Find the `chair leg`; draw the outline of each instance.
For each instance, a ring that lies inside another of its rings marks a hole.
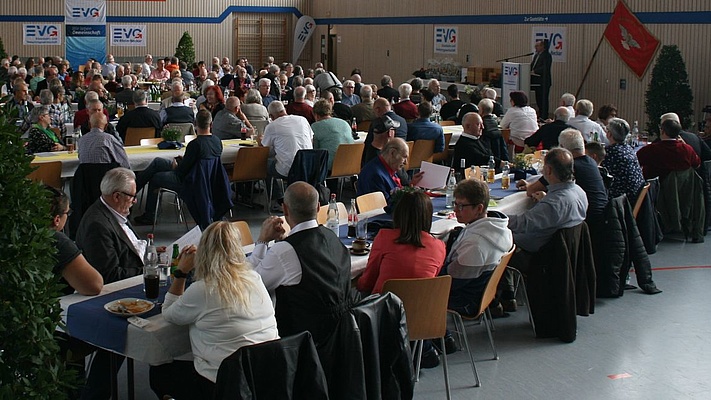
[[[159,190],[156,202],[156,206],[154,214],[154,218],[153,222],[152,231],[153,233],[155,231],[155,227],[157,224],[158,217],[160,213],[161,208],[160,207],[162,200],[163,192],[160,188]]]
[[[470,347],[466,330],[463,319],[459,313],[452,311],[447,311],[452,315],[456,329],[458,334],[460,345],[460,347],[463,342],[468,354],[472,368],[473,374],[475,379],[475,383],[474,387],[481,387],[481,382],[476,367]]]
[[[487,332],[490,344],[491,347],[494,355],[493,360],[498,360],[499,358],[493,341],[493,337],[491,331],[490,326],[486,323],[489,319],[486,314],[483,314],[482,317],[485,321],[485,325]]]
[[[495,332],[496,330],[491,313],[489,308],[487,307],[485,312],[488,318],[487,320],[483,322],[487,323],[486,321],[488,321],[489,326],[492,332]]]
[[[418,340],[415,344],[415,350],[414,354],[415,360],[415,381],[419,383],[419,376],[423,346],[423,340]]]
[[[519,287],[521,287],[522,297],[523,295],[525,305],[527,309],[529,321],[533,331],[535,337],[536,331],[534,319],[533,319],[526,287],[524,279],[522,273],[518,269],[508,266],[506,267],[513,273],[516,278],[514,288],[514,295],[516,295]]]
[[[443,365],[443,369],[444,373],[445,383],[447,398],[449,400],[451,399],[450,384],[449,380],[448,367],[446,351],[443,351],[442,355]],[[444,349],[445,347],[444,337],[439,337],[441,348]]]
[[[178,198],[177,201],[180,205],[181,204],[179,209],[180,211],[180,217],[181,217],[186,229],[186,232],[190,230],[188,225],[187,220],[184,213],[184,208],[181,203],[182,201],[182,200]]]

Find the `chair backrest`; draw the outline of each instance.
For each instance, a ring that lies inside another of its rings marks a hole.
[[[188,122],[184,123],[174,123],[166,124],[163,129],[169,128],[176,128],[181,131],[181,135],[177,142],[184,142],[185,136],[190,135],[195,135],[196,133],[195,126],[191,123]]]
[[[642,206],[642,205],[651,185],[650,183],[646,183],[638,195],[638,197],[633,209],[633,217],[636,219],[639,212]]]
[[[73,240],[84,212],[101,196],[100,184],[106,172],[119,166],[118,163],[81,163],[77,169],[71,182],[71,204],[72,214],[68,219],[68,223],[70,230],[70,236]]]
[[[246,246],[254,243],[248,223],[245,221],[235,221],[231,223],[239,230],[241,238],[241,242],[242,246]]]
[[[214,221],[221,219],[232,207],[232,193],[228,177],[224,167],[219,158],[199,159],[183,179],[183,186],[179,193],[197,224],[204,230]]]
[[[434,163],[446,162],[449,156],[449,146],[452,137],[452,133],[444,133],[444,147],[443,151],[433,154],[432,161]]]
[[[317,216],[317,221],[319,225],[325,225],[328,217],[328,206],[323,206],[319,208]],[[337,202],[337,205],[339,213],[339,221],[344,220],[344,218],[347,222],[348,213],[345,204],[341,202]]]
[[[392,279],[385,282],[382,289],[382,293],[392,292],[402,300],[406,316],[409,340],[418,340],[438,338],[444,336],[446,328],[447,307],[452,278],[448,274],[440,277],[412,279]]]
[[[434,149],[434,140],[418,140],[414,142],[413,147],[410,152],[408,159],[408,169],[419,169],[423,161],[432,162]]]
[[[61,129],[58,127],[51,127],[50,130],[55,133],[56,136],[61,139]]]
[[[184,144],[187,146],[188,143],[193,140],[198,136],[196,135],[185,135],[183,139],[184,140]]]
[[[134,127],[129,127],[126,132],[126,136],[124,142],[124,146],[135,146],[140,145],[141,139],[155,138],[156,132],[155,127],[140,127],[142,128]]]
[[[269,121],[267,120],[249,120],[249,121],[252,125],[258,132],[263,134],[266,127],[269,123]]]
[[[438,123],[442,126],[452,126],[456,125],[456,122],[452,120],[442,120]]]
[[[376,209],[380,208],[384,208],[387,206],[387,202],[385,198],[383,193],[378,191],[362,195],[357,197],[356,201],[359,213],[364,213]]]
[[[333,160],[332,169],[330,177],[342,177],[356,175],[360,172],[362,155],[364,148],[364,143],[355,143],[351,144],[340,144],[338,147]]]
[[[267,162],[269,155],[269,147],[241,147],[237,153],[235,160],[235,167],[231,178],[231,182],[240,182],[266,179],[267,175]]]
[[[485,288],[477,315],[484,313],[496,295],[498,284],[515,250],[515,244],[509,251],[503,255],[499,263],[495,268],[490,277]]]
[[[162,142],[164,140],[161,138],[146,138],[140,140],[140,145],[143,146],[152,146]]]
[[[368,132],[371,124],[371,121],[369,120],[365,121],[361,121],[361,122],[357,124],[357,131],[363,131]]]
[[[328,399],[328,388],[323,368],[310,333],[306,331],[292,336],[270,341],[242,347],[222,361],[218,371],[213,399],[310,399],[319,400]]]
[[[27,178],[35,182],[40,182],[55,188],[62,188],[61,171],[62,173],[62,165],[61,161],[51,161],[53,162],[33,163],[30,165],[37,168],[27,175]]]
[[[412,141],[406,141],[406,143],[408,147],[408,157],[407,162],[404,167],[405,169],[406,170],[412,169],[410,167],[411,157],[410,157],[413,153],[414,143],[416,142]]]

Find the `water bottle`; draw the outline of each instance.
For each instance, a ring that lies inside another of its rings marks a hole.
[[[336,201],[336,193],[331,194],[331,198],[328,207],[328,214],[326,226],[328,229],[332,230],[337,237],[339,236],[339,216],[338,207]]]
[[[505,162],[502,168],[501,187],[503,190],[507,190],[509,188],[510,184],[509,172],[510,170],[509,163]]]
[[[637,146],[640,140],[639,139],[639,134],[638,121],[634,121],[633,130],[632,128],[631,136],[632,146]]]
[[[496,165],[495,163],[494,156],[490,156],[489,159],[488,164],[487,179],[487,183],[494,183],[495,179],[495,169]]]
[[[358,223],[358,215],[356,205],[356,200],[351,198],[351,204],[350,209],[348,215],[348,238],[356,238],[356,230]]]
[[[79,152],[79,142],[82,136],[81,128],[82,127],[78,126],[76,128],[75,126],[73,137],[74,135],[74,148],[76,152]]]
[[[445,203],[446,208],[453,208],[454,198],[454,191],[456,184],[455,170],[452,168],[450,171],[450,176],[449,176],[446,188],[446,205]]]

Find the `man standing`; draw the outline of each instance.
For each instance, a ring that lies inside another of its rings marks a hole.
[[[313,124],[315,120],[314,114],[312,106],[305,104],[306,88],[302,86],[298,86],[293,92],[294,96],[293,101],[288,104],[285,109],[289,115],[298,115],[306,118],[309,124]]]
[[[420,117],[408,124],[408,132],[407,141],[425,140],[435,140],[434,151],[436,153],[444,151],[444,137],[443,128],[438,124],[430,121],[430,117],[432,113],[432,105],[427,102],[422,102],[416,106]]]
[[[153,65],[153,60],[152,55],[148,54],[146,54],[144,60],[144,61],[141,65],[141,77],[144,79],[149,79],[150,76],[154,68]]]
[[[273,101],[267,109],[272,120],[266,127],[259,145],[271,147],[267,173],[268,178],[286,179],[297,152],[302,149],[312,149],[313,132],[307,120],[300,116],[287,114],[283,104],[279,101]],[[280,212],[281,208],[276,199],[282,198],[281,185],[274,185],[271,209],[275,212]],[[272,184],[272,179],[267,179],[267,189],[271,192]]]
[[[224,109],[221,110],[217,113],[213,122],[212,129],[213,134],[222,140],[231,139],[236,139],[241,137],[242,128],[246,128],[242,120],[238,116],[241,104],[239,98],[232,96],[226,100]]]
[[[636,153],[645,179],[651,179],[658,176],[662,181],[671,171],[682,171],[692,168],[697,169],[700,165],[700,159],[692,147],[677,138],[682,130],[681,125],[673,119],[667,119],[661,125],[661,140],[643,147]]]
[[[94,163],[107,164],[117,162],[121,167],[130,168],[130,164],[122,143],[118,138],[104,131],[108,125],[106,116],[101,111],[92,113],[89,119],[90,130],[81,138],[81,151],[79,151],[79,161],[81,164]]]
[[[155,130],[155,137],[160,137],[160,132],[162,127],[161,118],[159,112],[148,107],[147,104],[147,94],[141,89],[134,91],[128,91],[133,93],[132,101],[135,105],[134,110],[127,111],[122,118],[120,118],[116,126],[116,129],[122,140],[125,140],[126,133],[128,128],[133,127],[139,128],[142,127],[153,127]]]
[[[108,77],[110,73],[116,73],[116,69],[118,65],[115,61],[113,55],[108,53],[107,58],[107,63],[103,65],[101,70],[102,76],[107,77]]]
[[[264,222],[254,249],[249,259],[275,301],[275,309],[278,328],[281,336],[292,335],[305,330],[310,331],[317,346],[322,345],[336,327],[342,313],[347,311],[350,304],[349,300],[351,260],[348,251],[333,232],[317,223],[316,218],[319,207],[318,193],[309,183],[295,182],[287,188],[284,197],[284,213],[286,221],[292,229],[285,239],[281,218],[270,217]],[[273,240],[278,241],[270,248],[268,243]]]
[[[548,119],[549,103],[549,95],[551,84],[551,77],[552,57],[549,51],[549,44],[548,40],[538,40],[535,44],[535,53],[530,67],[531,73],[531,89],[535,91],[537,108],[538,106],[538,117],[544,119]]]

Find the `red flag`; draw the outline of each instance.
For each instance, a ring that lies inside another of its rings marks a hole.
[[[612,17],[605,30],[604,35],[609,43],[621,58],[640,79],[644,76],[645,72],[653,58],[660,43],[658,39],[651,34],[629,9],[623,1],[619,0],[616,6]]]

